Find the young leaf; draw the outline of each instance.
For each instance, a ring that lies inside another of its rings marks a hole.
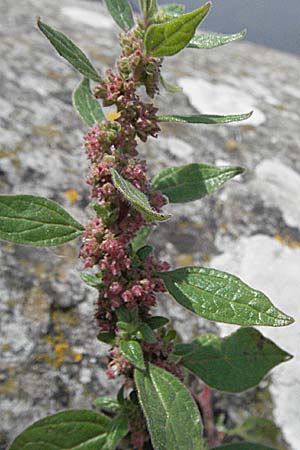
[[[149,256],[152,252],[153,254],[153,247],[149,245],[146,245],[142,247],[137,251],[137,256],[142,260]]]
[[[64,210],[63,208],[53,201],[45,198],[28,195],[20,195],[12,196],[0,196],[0,239],[6,240],[20,244],[35,246],[52,246],[61,244],[74,239],[82,234],[83,227]]]
[[[244,442],[246,443],[238,443],[228,444],[223,446],[217,447],[211,450],[275,450],[274,448],[268,447],[267,446],[253,443],[248,443]]]
[[[172,216],[159,213],[152,208],[147,198],[144,193],[140,191],[128,181],[123,178],[116,170],[112,168],[111,171],[112,175],[112,179],[115,186],[132,206],[134,208],[141,213],[147,222],[159,221],[163,221],[168,219]]]
[[[155,343],[157,339],[156,338],[156,337],[151,326],[150,327],[147,323],[143,323],[139,326],[139,330],[141,334],[143,339],[148,343]]]
[[[152,444],[155,450],[199,450],[203,449],[202,432],[202,424],[198,408],[186,389],[177,378],[168,372],[156,366],[149,364],[149,372],[145,374],[136,369],[134,374],[140,402],[144,412],[151,437]]]
[[[94,274],[85,273],[81,273],[80,275],[81,279],[89,286],[98,289],[102,286],[103,286],[102,278],[101,274],[94,275]]]
[[[115,450],[120,441],[125,437],[128,432],[129,425],[128,416],[124,414],[121,413],[115,417],[111,420],[110,427],[108,431],[106,443],[102,449],[103,450]]]
[[[271,341],[265,338],[260,332],[253,328],[241,328],[231,335],[222,339],[215,335],[204,335],[198,338],[190,344],[177,344],[174,351],[175,356],[180,356],[180,363],[185,367],[198,376],[207,384],[211,387],[222,391],[233,392],[241,392],[252,387],[257,385],[270,370],[277,365],[292,358],[290,355],[278,347]]]
[[[150,20],[154,15],[157,11],[157,0],[139,0],[141,10],[145,19],[148,20]]]
[[[126,31],[131,29],[135,25],[133,17],[132,9],[128,0],[105,0],[106,5],[108,10],[115,21],[122,29]]]
[[[161,316],[152,316],[154,317],[150,317],[147,321],[147,323],[153,331],[154,330],[160,328],[164,326],[168,323],[169,323],[169,319],[166,318]]]
[[[9,450],[41,449],[46,450],[60,449],[61,450],[73,450],[81,448],[85,448],[89,450],[98,450],[103,447],[106,441],[107,433],[110,423],[110,419],[102,414],[86,410],[68,410],[45,418],[36,422],[20,434],[13,442]]]
[[[186,267],[172,271],[159,273],[170,293],[178,303],[200,316],[209,320],[222,322],[244,326],[260,325],[265,326],[285,326],[291,324],[294,320],[274,307],[270,301],[262,292],[252,289],[237,277],[227,273],[210,268],[198,267]]]
[[[211,6],[210,1],[196,10],[191,12],[177,17],[167,22],[159,24],[152,24],[148,29],[146,33],[144,42],[146,51],[156,57],[161,57],[174,55],[184,48],[189,43],[195,32],[197,27],[207,14]]]
[[[94,97],[90,89],[90,83],[88,78],[84,78],[80,83],[76,89],[73,94],[73,105],[76,110],[83,120],[88,126],[93,126],[96,122],[100,122],[106,118],[101,107],[98,101]]]
[[[140,248],[144,246],[147,240],[151,233],[151,228],[149,227],[144,227],[140,229],[138,233],[134,239],[131,243],[132,249],[135,252],[137,252]]]
[[[180,93],[184,90],[181,87],[174,85],[168,82],[164,79],[162,75],[160,75],[160,81],[162,85],[168,92],[173,93]]]
[[[102,332],[97,335],[97,339],[101,342],[103,342],[110,345],[115,345],[115,334],[112,332]]]
[[[227,123],[238,122],[246,120],[252,116],[253,112],[245,113],[247,114],[229,115],[225,116],[217,115],[204,115],[204,114],[189,116],[181,116],[177,115],[167,116],[159,116],[158,119],[161,122],[189,123],[192,124],[222,124]]]
[[[228,430],[227,434],[231,436],[238,436],[246,440],[265,445],[273,445],[276,447],[277,442],[280,432],[280,430],[273,421],[261,417],[249,416],[244,422],[233,429]]]
[[[132,341],[134,340],[127,341],[121,340],[120,343],[120,348],[121,352],[125,358],[129,360],[133,365],[140,369],[145,369],[145,366],[143,353],[142,349],[140,345],[137,341]]]
[[[105,397],[100,397],[98,398],[93,402],[94,406],[95,406],[108,411],[111,412],[115,412],[119,410],[120,409],[120,405],[119,402],[114,399],[110,397],[104,396]]]
[[[97,81],[101,80],[99,75],[92,65],[87,56],[83,53],[81,49],[76,46],[65,34],[56,30],[44,23],[38,18],[37,24],[40,30],[52,44],[60,56],[64,57],[67,61],[85,77],[92,80]]]
[[[239,167],[235,167],[227,166],[219,167],[193,163],[188,165],[177,167],[173,167],[165,169],[156,175],[152,182],[154,188],[160,191],[168,197],[170,203],[182,203],[196,200],[201,198],[216,191],[227,181],[237,175],[243,173],[244,169]]]
[[[214,34],[205,33],[194,36],[191,40],[187,47],[191,48],[204,49],[210,49],[228,44],[229,43],[242,39],[246,36],[246,30],[242,30],[241,32],[232,35],[218,34],[214,33]]]

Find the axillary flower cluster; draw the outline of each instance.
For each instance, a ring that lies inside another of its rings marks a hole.
[[[156,303],[156,293],[165,291],[164,283],[156,273],[170,269],[168,263],[157,261],[154,256],[147,252],[137,253],[133,251],[131,243],[141,228],[147,225],[142,215],[128,203],[112,183],[111,167],[115,169],[127,180],[148,197],[152,207],[159,212],[166,201],[163,196],[152,188],[149,182],[145,161],[138,159],[137,148],[138,138],[144,142],[151,136],[155,138],[160,130],[157,121],[157,109],[150,103],[144,103],[137,92],[137,88],[144,85],[149,96],[154,97],[157,91],[161,64],[160,59],[145,55],[143,51],[143,27],[139,25],[133,30],[120,36],[122,52],[117,64],[117,71],[108,70],[104,81],[94,89],[95,97],[102,99],[104,106],[115,106],[117,111],[108,113],[108,118],[90,129],[84,140],[88,158],[91,162],[90,172],[87,181],[91,188],[91,195],[97,216],[89,221],[85,229],[80,255],[84,260],[85,267],[93,267],[100,270],[102,274],[96,313],[96,318],[101,332],[115,335],[117,345],[119,337],[131,331],[119,328],[120,319],[127,311],[132,313],[136,322],[145,322],[151,315],[150,310]],[[145,357],[150,361],[180,376],[180,369],[171,361],[167,361],[171,346],[157,333],[152,333],[144,323],[146,337],[140,336]],[[116,344],[112,349],[107,375],[110,379],[121,374],[125,376],[125,383],[129,388],[133,375],[133,366],[120,352],[119,348]]]

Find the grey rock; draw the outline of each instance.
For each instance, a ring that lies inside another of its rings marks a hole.
[[[297,265],[300,239],[299,220],[299,107],[300,89],[298,76],[300,68],[299,58],[245,43],[236,43],[229,46],[209,51],[189,50],[165,62],[164,77],[183,86],[183,94],[171,95],[163,92],[158,100],[161,113],[242,113],[253,107],[256,111],[251,122],[236,126],[205,126],[162,124],[162,139],[153,139],[140,148],[142,156],[147,158],[152,175],[166,166],[199,162],[245,166],[248,170],[242,178],[228,183],[219,193],[196,203],[166,207],[173,215],[172,221],[156,228],[153,238],[157,255],[168,260],[174,265],[209,264],[209,260],[241,275],[247,253],[255,261],[252,244],[261,239],[262,252],[260,270],[252,271],[251,284],[266,289],[263,266],[272,264],[278,256],[287,269]],[[83,48],[102,72],[113,63],[118,51],[116,40],[119,31],[98,2],[76,0],[1,0],[0,65],[0,193],[29,193],[48,197],[57,201],[81,222],[85,222],[90,213],[88,207],[88,189],[84,182],[88,167],[82,147],[82,136],[87,130],[72,109],[71,94],[80,79],[70,67],[60,59],[34,27],[34,17],[39,15],[50,24],[63,30]],[[1,366],[0,384],[1,410],[0,448],[6,448],[7,443],[34,420],[64,408],[89,408],[97,396],[116,392],[117,384],[106,379],[105,372],[107,347],[96,340],[97,329],[93,317],[96,294],[82,283],[77,272],[80,241],[52,249],[32,249],[1,242],[0,258],[3,276],[0,282]],[[235,397],[223,394],[215,399],[220,412],[227,411],[228,423],[235,424],[241,411],[276,418],[288,443],[286,447],[295,450],[299,447],[295,406],[299,400],[299,382],[286,365],[285,376],[290,388],[287,398],[281,388],[282,380],[276,376],[270,391],[274,400],[274,412],[270,396],[263,412],[255,406],[259,389]],[[169,315],[182,337],[186,340],[204,331],[217,332],[217,326],[184,311],[167,296],[161,296],[158,311]],[[284,346],[283,336],[287,337],[287,348],[296,355],[297,339],[277,329],[273,338]],[[297,298],[295,277],[290,278],[276,270],[274,274],[280,288],[287,279],[295,285],[290,294]],[[290,306],[282,303],[282,308],[299,317],[298,305],[293,301]],[[71,203],[67,194],[69,190],[77,190],[79,201]]]

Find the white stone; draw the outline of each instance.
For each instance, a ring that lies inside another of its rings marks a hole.
[[[104,15],[99,12],[92,10],[88,10],[87,8],[73,7],[64,7],[61,9],[61,13],[75,21],[80,22],[93,27],[97,28],[98,30],[109,29],[113,26],[113,22],[108,15]]]
[[[166,137],[162,136],[158,142],[158,145],[162,148],[169,150],[175,157],[185,161],[191,161],[192,153],[193,155],[194,150],[192,146],[186,142],[180,139],[173,137]]]
[[[247,113],[253,110],[254,112],[252,117],[241,123],[244,125],[258,126],[265,122],[266,118],[263,112],[259,110],[256,106],[257,101],[255,97],[244,92],[242,88],[239,89],[226,84],[216,83],[211,83],[200,78],[188,77],[179,78],[178,84],[182,87],[184,92],[188,97],[193,107],[197,109],[199,113],[208,114],[227,115]],[[233,122],[232,125],[240,125],[240,122]]]
[[[255,190],[263,199],[267,205],[276,207],[280,209],[283,215],[286,224],[292,227],[300,228],[300,203],[299,199],[300,187],[300,175],[291,168],[276,159],[271,160],[264,160],[257,166],[255,171],[256,177],[252,184],[252,186]]]
[[[286,439],[294,450],[298,450],[300,446],[299,432],[300,414],[300,381],[299,377],[300,369],[300,329],[299,325],[300,309],[299,295],[300,291],[300,278],[299,274],[300,260],[300,249],[293,249],[268,236],[262,235],[256,235],[249,238],[244,237],[229,245],[225,253],[214,258],[211,262],[211,267],[229,272],[238,276],[252,287],[262,291],[270,298],[276,307],[295,318],[296,322],[292,325],[281,328],[259,327],[260,331],[283,349],[294,355],[294,359],[275,368],[272,372],[272,381],[271,392],[274,403],[274,416],[277,423],[283,430]],[[221,335],[229,334],[238,327],[232,325],[220,324]]]

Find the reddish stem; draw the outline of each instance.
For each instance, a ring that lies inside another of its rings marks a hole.
[[[214,421],[214,417],[212,401],[212,393],[210,387],[206,385],[204,385],[203,389],[200,394],[197,395],[197,400],[199,404],[201,409],[205,427],[207,434],[209,447],[212,448],[217,445],[215,433]]]

